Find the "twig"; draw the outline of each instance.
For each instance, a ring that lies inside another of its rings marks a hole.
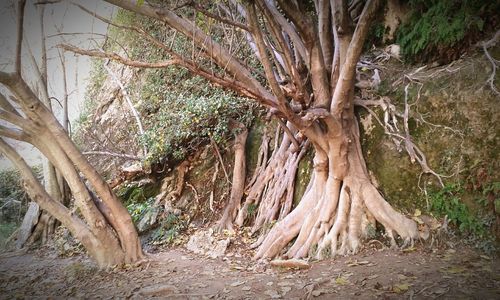
[[[107,65],[110,62],[108,61],[104,63],[104,67],[113,79],[119,86],[123,96],[125,99],[136,121],[140,135],[143,137],[145,133],[143,127],[142,122],[138,113],[133,104],[125,87],[118,77]],[[147,154],[147,148],[144,144],[143,149],[143,155],[146,156]]]
[[[115,153],[104,151],[88,151],[81,153],[84,155],[101,155],[117,157],[124,158],[132,160],[140,160],[143,158],[136,156],[127,154]]]
[[[220,160],[221,165],[228,183],[232,183],[231,182],[228,175],[227,171],[224,165],[223,160],[216,143],[215,142],[211,136],[209,137],[210,141],[212,145],[212,146],[216,152],[217,155],[219,160]]]
[[[189,187],[193,190],[196,202],[199,203],[199,195],[197,191],[194,186],[190,184],[190,183],[186,181],[185,184],[185,185]]]
[[[494,83],[494,82],[496,75],[496,70],[498,67],[498,61],[494,59],[488,51],[488,48],[496,44],[500,36],[500,30],[498,30],[495,34],[493,38],[488,41],[483,43],[482,46],[484,52],[487,58],[491,64],[492,66],[492,72],[486,82],[489,83],[490,87],[495,94],[500,95],[499,91],[496,87]]]

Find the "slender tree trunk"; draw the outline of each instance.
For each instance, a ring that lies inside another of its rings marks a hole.
[[[245,187],[246,171],[246,163],[245,146],[248,134],[248,131],[244,125],[245,124],[237,123],[233,129],[240,132],[235,133],[234,150],[235,156],[234,161],[232,185],[230,196],[228,203],[225,207],[223,214],[217,226],[217,230],[221,232],[226,229],[227,230],[234,231],[233,225],[233,221],[238,211]]]

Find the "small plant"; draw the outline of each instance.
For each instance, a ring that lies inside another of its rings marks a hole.
[[[485,30],[485,25],[492,22],[494,14],[500,7],[497,1],[470,0],[466,1],[450,0],[437,1],[429,0],[410,0],[409,4],[412,13],[408,21],[398,30],[397,41],[401,46],[403,54],[405,58],[411,60],[430,58],[434,55],[443,56],[450,53],[446,49],[454,48],[454,50],[460,50],[464,47],[470,44],[470,41],[464,43],[468,36],[478,38],[479,34]],[[462,53],[458,51],[457,55]]]
[[[459,231],[463,233],[468,232],[481,236],[485,236],[486,230],[484,224],[475,216],[471,213],[468,207],[461,201],[461,197],[464,191],[462,186],[458,184],[451,184],[444,187],[444,188],[436,192],[431,193],[430,197],[431,203],[431,210],[435,213],[441,216],[447,216],[452,224],[458,227]]]
[[[140,202],[136,202],[130,201],[128,205],[127,204],[127,209],[129,212],[135,224],[136,223],[141,219],[141,218],[147,210],[147,209],[153,205],[154,199],[155,198],[150,198],[145,201]]]
[[[152,237],[153,241],[160,243],[173,243],[182,230],[186,229],[186,222],[180,217],[172,213],[168,213],[166,217],[162,220],[160,229],[156,230]]]

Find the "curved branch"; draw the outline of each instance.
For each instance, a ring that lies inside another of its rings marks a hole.
[[[7,99],[1,92],[0,95],[0,108],[1,108],[6,111],[14,114],[20,117],[21,117],[21,115],[18,111]]]
[[[63,50],[83,55],[102,58],[109,59],[116,61],[128,66],[143,68],[163,68],[174,65],[179,63],[176,59],[172,59],[164,61],[156,62],[147,62],[132,60],[126,58],[115,53],[111,53],[105,52],[98,50],[86,50],[76,47],[72,45],[65,44],[61,44],[57,46]]]
[[[24,142],[29,142],[30,136],[23,131],[14,128],[10,128],[0,125],[0,136],[1,136]]]
[[[191,39],[195,45],[206,52],[214,61],[218,66],[226,70],[238,81],[254,94],[268,102],[275,102],[275,97],[268,91],[251,75],[250,71],[239,62],[237,58],[232,55],[228,50],[215,41],[198,27],[192,23],[178,16],[170,10],[163,8],[155,8],[148,4],[144,4],[140,6],[136,6],[136,1],[126,0],[106,0],[106,2],[113,4],[117,6],[158,20],[164,22],[174,29]]]
[[[30,121],[10,112],[0,109],[0,120],[3,120],[8,122],[29,132],[33,130],[34,126],[33,122]]]

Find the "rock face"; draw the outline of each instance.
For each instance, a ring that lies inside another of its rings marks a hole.
[[[149,208],[145,214],[142,218],[138,223],[137,226],[139,233],[143,233],[153,228],[157,223],[160,210],[158,207],[152,206],[154,207]]]
[[[499,164],[498,155],[500,110],[498,110],[498,98],[485,83],[491,71],[483,52],[455,62],[452,66],[428,67],[414,75],[421,79],[422,85],[413,84],[409,86],[408,102],[411,106],[409,110],[409,130],[413,140],[426,155],[428,165],[438,173],[454,177],[443,178],[445,182],[464,182],[466,187],[469,181],[475,182],[498,181],[498,172],[487,171],[498,169]],[[416,208],[427,209],[428,201],[422,189],[440,188],[434,176],[426,175],[420,176],[422,170],[417,163],[412,163],[403,145],[398,148],[384,132],[375,119],[360,108],[361,137],[364,154],[369,169],[387,200],[393,205],[403,210],[411,211]],[[378,94],[390,98],[398,111],[403,111],[405,95],[404,90],[405,84],[393,84],[405,74],[412,73],[406,67],[393,63],[381,72],[382,82]],[[477,195],[469,194],[461,200],[474,199]],[[384,118],[383,111],[377,110],[380,121]],[[488,175],[478,176],[484,169]],[[471,189],[466,193],[482,190]],[[472,200],[468,205],[475,205]]]
[[[223,256],[230,242],[229,238],[222,240],[217,240],[213,235],[212,229],[208,231],[199,231],[192,236],[186,246],[187,249],[197,254],[206,255],[212,258],[215,258]]]

